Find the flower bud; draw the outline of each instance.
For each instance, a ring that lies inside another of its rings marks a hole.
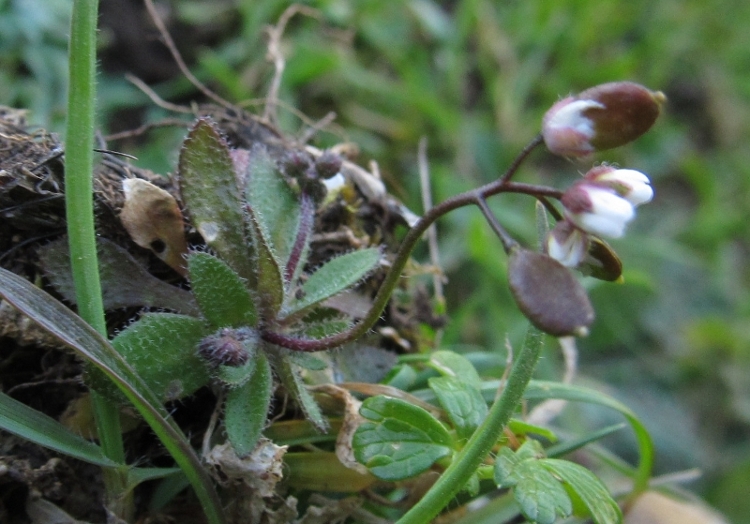
[[[510,290],[521,311],[538,329],[554,336],[584,336],[594,319],[594,311],[584,289],[569,270],[548,255],[516,247],[510,250],[508,272]]]
[[[259,340],[257,332],[249,327],[235,329],[231,328],[222,328],[217,332],[202,339],[198,346],[198,354],[206,360],[213,367],[223,366],[239,367],[246,363],[250,356],[250,351],[254,350]]]
[[[566,218],[583,231],[599,236],[618,238],[624,234],[626,224],[635,216],[633,205],[625,199],[621,197],[613,190],[591,182],[581,181],[571,186],[562,196],[561,201],[563,205]]]
[[[337,175],[340,171],[342,166],[343,160],[341,156],[329,150],[328,150],[315,160],[315,168],[320,176],[325,179],[329,179]]]
[[[661,104],[666,100],[662,92],[653,92],[640,85],[630,82],[614,82],[599,85],[581,92],[578,96],[566,98],[554,104],[543,117],[542,134],[548,149],[555,154],[571,157],[584,157],[594,152],[618,147],[634,140],[649,130],[659,115]]]
[[[569,220],[560,220],[548,234],[544,244],[545,252],[551,257],[559,262],[564,266],[573,268],[578,266],[585,258],[588,250],[589,241],[589,237],[586,233],[575,227]]]
[[[589,181],[605,186],[613,190],[620,196],[630,202],[634,207],[650,201],[653,197],[653,190],[650,184],[650,180],[645,174],[635,170],[627,169],[617,169],[610,166],[602,165],[592,169],[586,174],[584,178]]]

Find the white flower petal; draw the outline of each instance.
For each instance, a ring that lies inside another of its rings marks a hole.
[[[579,190],[585,190],[591,203],[591,211],[576,213],[572,213],[567,210],[566,215],[570,221],[583,230],[598,236],[618,238],[624,234],[626,224],[633,219],[635,214],[633,206],[629,201],[619,196],[611,190],[583,183],[579,185]]]
[[[649,202],[653,197],[653,190],[650,184],[650,180],[645,174],[635,170],[629,169],[617,169],[595,176],[593,180],[607,185],[616,191],[634,206]]]

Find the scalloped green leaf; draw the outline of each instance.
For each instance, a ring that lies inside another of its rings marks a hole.
[[[255,363],[252,377],[239,387],[228,390],[225,405],[225,425],[228,438],[238,456],[242,457],[247,455],[253,451],[265,427],[273,390],[273,378],[271,369],[268,359],[262,352],[258,352],[253,359]]]
[[[521,478],[513,488],[514,497],[526,518],[539,524],[554,524],[558,517],[568,517],[573,511],[572,502],[566,491],[550,472],[544,469],[538,460],[527,460],[518,465],[516,474]]]
[[[302,287],[302,298],[291,303],[285,310],[286,315],[292,315],[321,302],[343,291],[357,283],[375,268],[381,258],[380,251],[376,248],[368,248],[351,252],[333,259],[325,264],[312,274]]]
[[[360,415],[369,421],[361,424],[354,434],[352,443],[356,460],[367,467],[373,475],[382,480],[395,481],[413,477],[429,469],[438,460],[453,454],[453,439],[443,425],[424,409],[402,400],[381,395],[366,399],[360,409]]]
[[[527,440],[516,453],[506,447],[502,448],[496,457],[494,469],[494,478],[499,487],[508,487],[512,488],[513,495],[527,519],[537,524],[552,524],[556,521],[558,516],[565,517],[569,516],[573,510],[572,502],[568,494],[558,480],[542,465],[543,449],[537,441]]]
[[[209,118],[200,118],[190,130],[180,152],[178,174],[181,194],[193,224],[201,234],[208,245],[235,271],[248,282],[249,287],[254,287],[255,273],[252,263],[252,250],[245,235],[243,206],[231,156],[227,145],[216,126]]]
[[[428,364],[443,376],[454,377],[460,381],[480,389],[482,386],[482,381],[472,363],[464,356],[452,351],[444,350],[439,350],[431,354]]]
[[[209,382],[209,375],[204,363],[196,353],[196,347],[200,340],[209,333],[202,320],[182,315],[162,313],[149,313],[120,333],[112,340],[112,344],[159,398],[164,402],[177,399],[190,394]]]
[[[622,520],[622,512],[604,484],[589,470],[575,463],[558,459],[544,459],[538,462],[557,477],[580,498],[596,524],[620,524]]]
[[[478,388],[452,377],[432,377],[428,381],[429,386],[435,393],[440,404],[446,411],[460,439],[468,439],[483,421],[488,412],[488,408]]]
[[[258,323],[254,301],[245,286],[244,281],[223,261],[206,253],[193,253],[188,258],[188,271],[193,293],[206,320],[215,328],[230,327],[254,326]]]
[[[246,201],[249,206],[249,212],[257,224],[262,239],[280,267],[285,268],[297,237],[300,225],[300,206],[299,199],[278,169],[275,162],[264,147],[256,146],[251,150],[248,166],[248,180],[245,192]]]

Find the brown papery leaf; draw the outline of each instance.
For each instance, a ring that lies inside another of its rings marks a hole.
[[[188,249],[184,231],[184,224],[182,214],[175,199],[170,193],[143,179],[131,178],[123,181],[123,189],[125,200],[120,216],[121,222],[135,243],[140,246],[149,249],[158,257],[181,275],[186,275],[186,264],[185,259]]]

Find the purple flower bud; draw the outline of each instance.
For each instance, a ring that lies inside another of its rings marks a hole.
[[[569,188],[561,198],[566,218],[581,230],[599,236],[618,238],[624,234],[626,224],[634,217],[635,213],[632,204],[617,194],[614,190],[586,181],[579,181]]]
[[[206,360],[211,366],[216,367],[223,365],[237,367],[246,363],[250,356],[250,351],[254,351],[259,339],[257,332],[250,328],[245,327],[237,329],[223,328],[217,332],[202,339],[197,348],[198,354]]]
[[[614,190],[617,194],[628,201],[634,206],[638,206],[651,200],[654,194],[648,177],[644,174],[638,171],[629,169],[617,169],[610,166],[602,165],[592,169],[583,177],[587,180]]]
[[[552,106],[544,116],[542,124],[542,135],[549,150],[555,154],[571,157],[584,157],[594,152],[618,147],[634,140],[649,130],[658,116],[665,97],[662,92],[653,92],[640,85],[630,82],[613,82],[599,85],[581,92],[578,96],[565,98]]]
[[[548,255],[562,264],[567,267],[577,267],[586,257],[588,251],[589,241],[589,237],[586,233],[575,227],[569,220],[560,220],[548,234],[545,243],[545,250]]]
[[[343,161],[341,156],[329,150],[324,152],[321,156],[316,159],[315,164],[316,169],[319,175],[325,179],[329,179],[338,174],[341,169]]]

